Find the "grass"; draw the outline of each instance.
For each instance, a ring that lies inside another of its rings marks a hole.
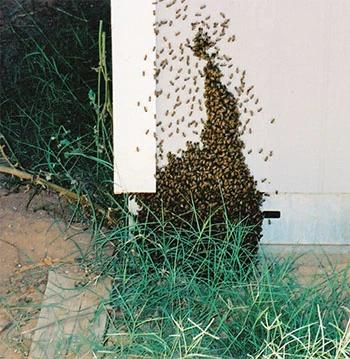
[[[27,20],[18,24],[15,20],[2,29],[2,38],[7,39],[12,46],[3,45],[4,58],[10,58],[6,67],[10,72],[1,85],[1,100],[0,143],[11,163],[18,168],[61,186],[76,193],[87,197],[89,203],[106,207],[118,207],[120,201],[113,196],[112,137],[112,127],[110,94],[111,82],[109,76],[111,66],[110,55],[110,36],[108,32],[110,22],[109,17],[109,1],[98,2],[91,0],[86,0],[81,5],[79,1],[64,1],[61,7],[55,7],[34,17],[17,5],[22,16],[17,18]],[[50,20],[52,26],[56,31],[50,31]],[[104,19],[104,24],[100,23],[100,18]]]
[[[346,270],[329,274],[304,286],[300,284],[293,269],[294,259],[273,260],[262,258],[258,262],[242,263],[242,243],[248,230],[243,224],[224,223],[225,230],[219,238],[213,234],[210,218],[186,230],[177,228],[159,218],[157,223],[134,224],[125,209],[126,198],[112,195],[112,156],[111,135],[110,68],[109,34],[104,35],[97,14],[103,14],[105,29],[108,28],[108,1],[95,12],[84,11],[90,7],[69,6],[54,13],[55,31],[45,31],[45,18],[34,18],[27,14],[28,28],[11,24],[6,29],[7,35],[18,41],[19,66],[13,66],[13,74],[2,88],[1,102],[0,140],[11,163],[19,168],[85,196],[90,204],[87,219],[93,230],[93,244],[83,264],[92,268],[102,276],[112,276],[115,281],[110,299],[98,311],[105,310],[110,321],[104,344],[89,338],[74,338],[79,352],[79,343],[88,344],[95,356],[122,358],[285,358],[345,359],[349,357],[349,327],[344,327],[349,317],[350,299]],[[106,220],[97,215],[96,205],[120,209],[119,225],[105,229]],[[81,218],[78,206],[73,209],[72,221]]]
[[[160,358],[334,358],[347,358],[349,354],[349,334],[346,338],[344,324],[349,317],[349,289],[347,285],[347,270],[322,276],[306,285],[301,285],[296,276],[293,259],[275,260],[261,258],[260,262],[251,262],[249,266],[240,262],[243,241],[245,233],[244,227],[226,222],[225,239],[210,236],[210,226],[184,232],[160,221],[163,232],[150,232],[147,225],[136,225],[115,229],[98,237],[95,242],[97,253],[101,252],[111,243],[117,243],[112,257],[101,256],[101,262],[97,263],[100,271],[116,279],[111,299],[109,315],[110,325],[105,346],[94,349],[96,353],[101,352],[117,358],[139,357]],[[156,243],[158,257],[154,261],[149,242]],[[209,250],[202,252],[204,242]]]

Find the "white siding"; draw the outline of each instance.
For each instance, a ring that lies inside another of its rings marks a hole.
[[[111,0],[112,11],[113,61],[113,102],[115,170],[114,185],[115,193],[142,192],[155,192],[155,137],[154,139],[156,105],[154,95],[149,102],[149,96],[154,94],[155,82],[153,78],[153,63],[156,54],[151,50],[155,45],[155,39],[153,31],[153,25],[155,18],[153,14],[154,6],[151,1]],[[146,53],[147,60],[143,61]],[[145,70],[145,76],[141,75]],[[136,105],[140,100],[140,106]],[[147,112],[143,109],[147,106]]]
[[[252,134],[245,134],[247,149],[253,148],[253,153],[246,158],[257,180],[267,177],[268,181],[260,184],[261,189],[274,194],[276,188],[280,194],[271,196],[265,203],[265,210],[281,210],[281,218],[272,220],[272,226],[265,225],[263,243],[350,243],[350,25],[350,0],[189,0],[169,8],[165,6],[170,0],[157,5],[157,16],[160,20],[173,18],[176,10],[188,4],[188,20],[175,22],[173,27],[167,30],[166,37],[175,47],[187,37],[193,37],[190,24],[202,4],[208,5],[201,13],[211,16],[211,20],[219,19],[221,10],[231,21],[230,32],[236,35],[237,42],[220,44],[223,52],[231,56],[233,65],[247,70],[247,82],[256,85],[254,90],[262,105],[263,111],[254,117],[252,123]],[[155,163],[149,165],[154,144],[149,141],[149,152],[134,154],[131,150],[145,139],[137,127],[142,121],[143,112],[138,112],[135,104],[138,98],[149,95],[150,80],[145,87],[139,86],[137,96],[129,88],[127,100],[115,94],[115,104],[121,103],[122,109],[116,111],[116,124],[119,118],[129,118],[130,126],[121,144],[116,141],[116,152],[121,151],[123,166],[118,167],[125,181],[133,180],[133,172],[137,173],[136,184],[132,184],[129,188],[142,188],[142,179],[152,188],[151,173]],[[145,30],[148,19],[143,7],[152,1],[121,1],[125,6],[122,19],[130,27],[128,37],[122,44],[122,49],[132,50],[130,43],[136,39],[142,47],[153,36]],[[147,50],[137,48],[132,56],[119,63],[120,68],[126,67],[122,74],[135,72],[127,79],[122,76],[113,83],[119,92],[128,85],[122,82],[140,83],[141,65],[133,60]],[[164,150],[176,151],[179,147],[184,147],[186,139],[176,133],[169,139],[168,134],[158,131],[159,140],[164,139]],[[163,115],[170,104],[163,96],[157,102],[157,117],[167,126],[168,119]],[[163,72],[160,78],[160,86],[170,92],[176,90],[168,83],[174,76],[169,72]],[[262,159],[271,149],[275,155],[267,162]],[[157,37],[158,50],[166,45],[162,37]],[[141,17],[136,21],[132,21],[129,14],[131,10]],[[193,118],[199,119],[203,114],[195,110]],[[186,115],[189,110],[184,108],[178,112]],[[173,64],[176,69],[182,65],[175,60]],[[118,73],[118,47],[115,73]],[[276,124],[270,125],[270,119],[276,117]],[[175,38],[175,30],[183,33]],[[152,122],[150,114],[144,122]],[[196,135],[189,135],[190,139],[196,140]],[[264,149],[263,154],[257,154],[260,148]],[[188,121],[182,127],[187,130]],[[136,133],[133,137],[131,126]],[[192,62],[192,70],[196,71]],[[127,182],[123,188],[128,188]]]

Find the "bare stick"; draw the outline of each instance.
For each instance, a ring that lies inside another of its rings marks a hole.
[[[36,185],[39,185],[45,188],[47,188],[56,192],[60,195],[64,197],[71,202],[77,203],[85,207],[90,205],[90,201],[89,201],[87,196],[84,195],[80,196],[74,192],[53,183],[49,182],[38,176],[33,175],[21,170],[19,170],[13,167],[0,166],[0,173],[11,175],[19,178],[25,180],[29,181]],[[102,215],[107,217],[112,224],[116,222],[111,216],[111,210],[107,210],[98,204],[93,207]]]

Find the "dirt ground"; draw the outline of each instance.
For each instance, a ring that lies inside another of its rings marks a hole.
[[[43,295],[46,285],[48,270],[55,266],[61,266],[65,272],[81,270],[74,264],[82,255],[90,242],[90,235],[83,230],[82,226],[73,225],[68,228],[63,218],[67,214],[64,207],[56,195],[43,192],[37,195],[29,202],[33,193],[33,189],[23,187],[16,193],[11,193],[2,186],[0,181],[0,326],[0,359],[25,358],[29,351],[33,332],[37,320]]]

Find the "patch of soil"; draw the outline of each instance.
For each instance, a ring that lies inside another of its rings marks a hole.
[[[86,251],[90,242],[90,235],[79,225],[67,227],[63,219],[67,212],[66,207],[61,202],[57,195],[46,192],[42,192],[32,198],[34,189],[21,188],[17,193],[11,193],[0,185],[0,288],[0,358],[22,358],[28,355],[31,342],[32,330],[36,324],[44,291],[45,291],[48,271],[53,267],[57,267],[66,272],[81,271],[75,264],[77,257],[81,257]]]

